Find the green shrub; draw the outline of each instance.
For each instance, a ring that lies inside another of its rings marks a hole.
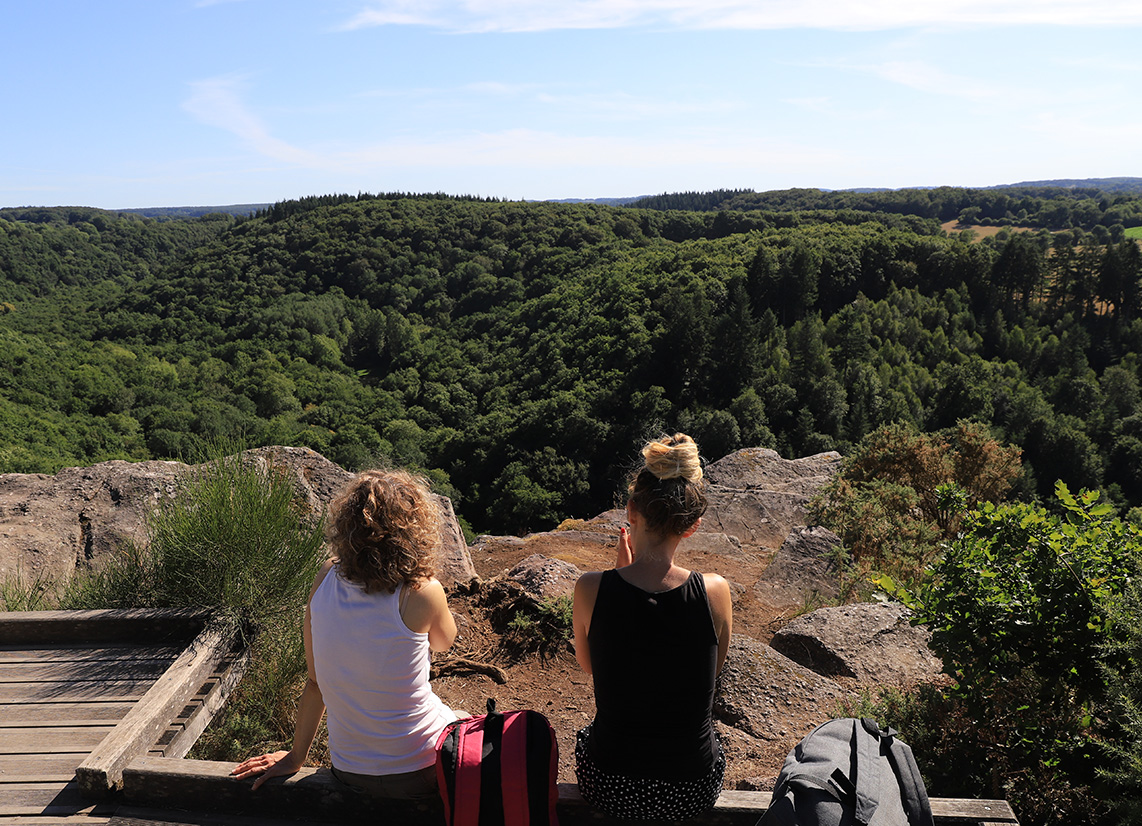
[[[303,603],[322,560],[322,524],[297,505],[293,485],[282,472],[252,459],[248,454],[236,454],[190,468],[179,481],[175,496],[161,500],[146,521],[147,542],[128,544],[88,577],[77,578],[64,595],[64,607],[174,607],[215,609],[257,627],[295,610]]]
[[[1113,664],[1104,671],[1108,683],[1107,758],[1101,775],[1112,789],[1115,813],[1122,824],[1142,824],[1142,669],[1138,668],[1142,660],[1142,582],[1141,571],[1135,567],[1135,577],[1121,602],[1116,606],[1115,620],[1122,634],[1110,644]]]
[[[1097,770],[1105,758],[1105,737],[1098,724],[1107,696],[1107,672],[1138,667],[1111,609],[1126,593],[1142,547],[1140,529],[1115,517],[1109,505],[1098,503],[1098,492],[1084,492],[1075,498],[1061,481],[1056,488],[1061,514],[1024,504],[984,505],[964,517],[959,536],[949,544],[920,587],[910,594],[884,576],[878,584],[913,607],[916,620],[932,629],[931,645],[954,682],[946,691],[916,697],[923,708],[913,714],[914,733],[937,766],[954,768],[954,774],[942,777],[933,791],[939,795],[995,795],[1009,798],[1024,824],[1099,822],[1107,813],[1097,788]]]
[[[533,605],[519,606],[507,625],[504,642],[508,649],[518,656],[530,652],[537,652],[543,655],[567,646],[572,637],[572,600],[568,595],[541,600]]]
[[[49,610],[55,607],[57,602],[55,580],[51,577],[39,574],[29,577],[23,576],[18,568],[13,578],[0,581],[0,611],[34,611]]]

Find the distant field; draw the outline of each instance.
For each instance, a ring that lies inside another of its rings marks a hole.
[[[1142,240],[1142,226],[1138,226],[1125,229],[1125,237],[1133,239]]]
[[[970,230],[974,232],[974,241],[978,242],[987,237],[996,235],[1005,228],[1010,233],[1033,231],[1033,228],[1016,226],[989,226],[960,224],[957,220],[951,220],[942,224],[941,228],[950,234]]]

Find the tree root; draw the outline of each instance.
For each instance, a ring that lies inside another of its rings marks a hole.
[[[434,679],[439,676],[455,674],[472,673],[480,673],[488,676],[498,684],[507,684],[507,675],[504,669],[494,665],[477,661],[463,657],[447,657],[433,663],[430,670],[430,678]]]

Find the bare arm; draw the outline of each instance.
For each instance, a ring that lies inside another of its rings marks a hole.
[[[310,606],[307,602],[303,627],[303,636],[307,670],[307,680],[301,696],[295,718],[295,727],[292,750],[270,753],[247,759],[234,768],[230,774],[238,778],[260,775],[251,788],[255,791],[270,778],[295,774],[304,764],[325,710],[324,700],[315,675],[313,652]],[[310,593],[310,602],[317,588],[334,564],[330,561],[325,564],[317,576]]]
[[[588,640],[591,618],[598,592],[601,577],[601,573],[593,572],[582,575],[577,582],[574,590],[573,607],[573,622],[574,644],[577,662],[586,673],[591,674],[592,670]]]
[[[414,632],[428,634],[430,650],[434,652],[447,651],[455,641],[457,634],[456,621],[449,608],[446,594],[442,585],[438,580],[432,578],[409,587],[408,600],[401,613],[402,619],[407,627]]]
[[[718,641],[718,649],[717,668],[720,673],[727,656],[732,632],[732,598],[728,583],[722,576],[715,574],[704,574],[704,579]]]

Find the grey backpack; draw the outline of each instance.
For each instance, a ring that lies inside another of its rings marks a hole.
[[[928,797],[911,749],[896,737],[892,729],[883,730],[871,719],[843,718],[822,724],[804,738],[788,756],[778,777],[770,807],[757,826],[932,826],[933,821]]]

